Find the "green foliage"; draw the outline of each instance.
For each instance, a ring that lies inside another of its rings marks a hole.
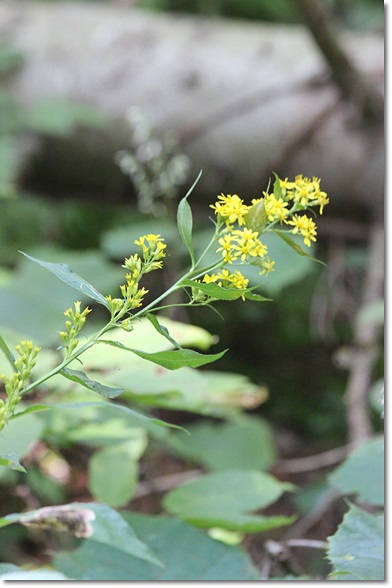
[[[373,505],[384,506],[384,436],[374,438],[364,443],[351,454],[346,461],[333,472],[328,478],[330,484],[344,494],[357,494],[359,500]]]
[[[336,533],[329,541],[330,545],[327,555],[334,568],[332,579],[351,581],[379,581],[384,580],[384,518],[383,514],[372,515],[355,506],[351,505]]]
[[[258,571],[241,548],[224,545],[210,538],[200,531],[191,527],[178,519],[123,513],[123,517],[127,520],[144,543],[149,546],[163,564],[163,567],[154,566],[131,556],[126,556],[119,550],[111,547],[104,549],[90,540],[85,540],[80,548],[70,553],[58,553],[53,560],[56,568],[69,577],[79,580],[144,581],[202,581],[243,580],[254,581],[259,577]]]
[[[264,508],[277,500],[283,492],[295,490],[292,484],[280,482],[270,475],[263,472],[251,470],[230,469],[229,471],[216,472],[206,475],[199,479],[187,483],[171,491],[164,497],[163,505],[169,512],[194,525],[206,528],[218,527],[230,530],[248,532],[264,531],[292,523],[295,518],[282,516],[268,517],[250,514],[254,510]]]

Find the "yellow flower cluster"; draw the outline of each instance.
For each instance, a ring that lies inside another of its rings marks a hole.
[[[129,271],[126,275],[126,283],[120,287],[122,298],[112,298],[110,295],[106,297],[109,309],[113,317],[121,318],[127,313],[141,306],[144,296],[148,293],[147,289],[139,287],[139,283],[143,275],[152,271],[162,268],[162,260],[165,256],[165,251],[166,245],[159,234],[146,234],[133,242],[142,249],[142,258],[137,254],[132,255],[124,261],[123,267]],[[132,328],[130,319],[125,319],[122,324],[123,328],[130,331]]]
[[[6,403],[1,399],[0,406],[0,430],[4,427],[7,421],[8,417],[12,416],[16,406],[22,397],[23,391],[30,377],[31,372],[36,364],[36,358],[40,350],[39,346],[33,346],[32,341],[23,341],[15,347],[19,357],[14,361],[15,371],[8,377],[2,374],[0,377],[4,383],[7,396]]]
[[[77,300],[74,304],[74,309],[70,308],[65,311],[64,314],[68,319],[65,324],[67,330],[59,332],[59,335],[63,342],[63,346],[65,350],[66,357],[69,357],[78,345],[77,335],[85,324],[87,315],[91,312],[91,309],[87,307],[81,312],[81,303]]]
[[[244,224],[244,218],[248,212],[249,208],[238,195],[224,195],[222,194],[218,196],[218,200],[214,205],[209,205],[215,212],[216,215],[222,219],[228,225],[233,225],[237,222],[240,227]]]
[[[236,288],[241,290],[245,290],[248,286],[249,280],[243,276],[241,272],[237,270],[232,273],[230,273],[227,269],[223,268],[221,272],[216,274],[206,274],[203,278],[203,282],[208,284],[211,283],[215,283],[219,286],[225,288]],[[245,296],[242,296],[242,299],[245,300]]]

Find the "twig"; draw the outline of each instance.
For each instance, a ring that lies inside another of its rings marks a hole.
[[[368,407],[368,393],[371,383],[372,372],[378,353],[378,343],[381,330],[381,325],[374,321],[368,321],[362,320],[361,311],[369,305],[383,298],[384,270],[384,227],[379,223],[374,223],[371,232],[369,248],[369,259],[366,274],[363,285],[363,301],[357,315],[353,338],[354,352],[352,356],[346,392],[347,415],[349,442],[356,444],[371,436],[372,430]]]
[[[340,462],[345,458],[353,447],[353,445],[349,444],[344,446],[336,448],[317,454],[301,458],[297,458],[283,461],[280,463],[278,462],[274,468],[274,471],[281,473],[290,474],[300,473],[325,468]]]
[[[328,543],[324,541],[308,539],[304,538],[305,539],[290,539],[284,542],[284,545],[291,547],[304,547],[316,549],[328,549],[329,545]]]
[[[167,491],[185,482],[198,477],[202,474],[201,470],[193,470],[189,470],[176,473],[155,478],[150,481],[140,482],[133,497],[135,499],[155,493],[159,493]]]
[[[342,93],[343,97],[355,104],[364,117],[370,121],[379,123],[383,122],[384,102],[383,97],[366,80],[362,73],[349,61],[338,40],[338,33],[327,10],[325,0],[295,0],[296,5],[329,66],[332,76]]]

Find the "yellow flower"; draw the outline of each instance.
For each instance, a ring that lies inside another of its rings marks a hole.
[[[265,275],[267,276],[272,271],[274,271],[274,268],[275,262],[270,260],[268,257],[266,260],[265,260],[260,264],[262,269],[259,273],[259,275],[267,274]]]
[[[265,208],[268,220],[272,222],[273,221],[278,220],[281,222],[286,218],[289,212],[287,209],[288,203],[281,198],[276,198],[274,194],[265,194]]]
[[[316,241],[316,226],[313,220],[305,215],[301,216],[294,214],[291,221],[287,221],[287,224],[293,225],[292,233],[295,234],[300,233],[304,238],[304,243],[310,247],[312,241]]]
[[[215,212],[216,215],[224,220],[227,225],[232,225],[237,222],[240,226],[244,224],[244,218],[250,207],[244,204],[243,200],[237,195],[226,195],[222,194],[218,196],[218,200],[214,205],[209,205]]]

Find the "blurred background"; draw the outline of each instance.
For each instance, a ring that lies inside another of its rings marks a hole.
[[[63,310],[74,300],[74,293],[20,256],[20,250],[45,260],[66,262],[103,292],[115,295],[122,280],[121,262],[132,252],[133,240],[146,232],[163,234],[172,250],[164,276],[153,276],[147,285],[153,295],[159,294],[188,263],[179,243],[175,220],[177,204],[202,169],[202,176],[189,199],[195,216],[195,242],[201,248],[211,232],[209,207],[219,193],[236,193],[247,202],[263,193],[275,172],[292,180],[296,174],[318,177],[331,202],[317,222],[319,239],[311,254],[327,263],[321,266],[277,243],[269,243],[270,257],[276,260],[276,270],[261,284],[260,291],[274,301],[262,304],[235,302],[217,305],[224,319],[204,308],[172,313],[171,318],[203,327],[219,338],[219,348],[230,350],[212,369],[243,374],[269,391],[268,401],[252,410],[273,425],[280,455],[289,458],[327,450],[381,429],[380,404],[383,370],[383,234],[384,154],[382,109],[384,4],[379,0],[332,0],[320,3],[296,0],[129,0],[40,1],[0,3],[0,21],[0,330],[13,340],[23,336],[52,347],[63,322]],[[355,354],[364,339],[371,356],[366,356],[365,373],[357,390],[358,364]],[[167,418],[185,423],[197,417],[180,412]],[[349,411],[359,397],[359,415]],[[98,308],[90,320],[103,321]]]

